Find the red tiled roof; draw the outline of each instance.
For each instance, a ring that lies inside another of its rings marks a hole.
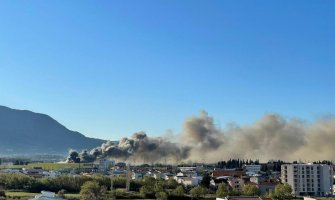
[[[271,185],[275,186],[275,185],[279,184],[279,182],[275,180],[264,180],[266,181],[261,181],[259,185]]]
[[[244,175],[245,174],[244,171],[240,171],[228,170],[219,170],[217,169],[213,171],[213,177],[226,176],[236,176],[240,177]]]
[[[228,200],[272,200],[271,198],[267,198],[253,197],[249,197],[235,196],[237,197],[231,196],[233,197],[228,197]]]
[[[228,200],[263,200],[261,198],[257,197],[245,197],[237,196],[235,197],[228,197]]]

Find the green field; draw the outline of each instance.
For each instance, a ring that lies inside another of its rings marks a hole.
[[[0,166],[0,169],[10,168],[13,169],[30,168],[37,167],[41,167],[45,170],[54,170],[67,169],[72,168],[70,169],[83,168],[89,168],[91,167],[90,164],[84,163],[80,163],[80,165],[77,163],[31,163],[27,165],[20,165],[4,166]]]
[[[14,199],[18,197],[22,198],[27,197],[33,197],[41,193],[31,193],[27,192],[11,191],[6,191],[6,196],[11,198],[11,199],[15,198]],[[78,194],[65,194],[66,197],[74,197],[79,198],[80,195]]]
[[[15,197],[32,197],[39,194],[40,193],[36,193],[20,192],[14,192],[8,191],[7,193],[6,191],[6,196]]]

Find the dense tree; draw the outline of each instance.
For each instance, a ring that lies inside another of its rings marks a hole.
[[[324,164],[331,165],[334,163],[332,161],[326,160],[320,161],[320,160],[312,163],[317,164]]]
[[[185,192],[185,190],[182,185],[180,185],[173,191],[173,195],[176,196],[184,196]]]
[[[124,177],[113,177],[112,180],[113,184],[113,188],[125,188],[126,186],[126,178]]]
[[[156,179],[155,179],[152,177],[146,177],[142,182],[142,186],[140,190],[140,194],[144,197],[146,198],[150,198],[155,197],[155,194],[158,188],[156,187],[161,187],[156,185]]]
[[[244,166],[242,165],[248,164],[246,165],[251,164],[259,164],[259,160],[255,160],[255,161],[250,159],[245,161],[246,160],[234,159],[230,159],[227,161],[220,161],[217,163],[217,167],[222,168],[232,169],[233,168],[241,168]]]
[[[5,199],[6,195],[4,190],[0,190],[0,198],[3,197],[4,197]]]
[[[80,191],[81,187],[85,182],[94,180],[98,182],[101,186],[105,186],[106,188],[110,188],[110,180],[108,177],[100,176],[91,177],[83,176],[61,176],[54,178],[50,178],[38,179],[21,174],[0,174],[0,184],[6,187],[3,189],[14,190],[22,190],[30,192],[40,192],[41,190],[45,190],[55,192],[57,192],[62,189],[65,189],[67,192],[76,193]]]
[[[140,190],[140,194],[145,198],[152,198],[155,194],[155,192],[154,187],[146,186],[148,185],[143,185]]]
[[[167,200],[168,198],[168,197],[167,193],[163,191],[158,191],[160,192],[157,192],[155,196],[157,200]]]
[[[260,192],[258,188],[256,187],[258,186],[252,185],[245,185],[243,189],[243,195],[248,196],[259,196]]]
[[[99,182],[93,181],[88,181],[84,183],[84,184],[81,188],[80,195],[80,199],[83,200],[104,200],[105,198],[106,193],[106,189],[105,187],[101,187],[98,183]]]
[[[156,181],[155,185],[154,190],[156,193],[162,191],[164,191],[163,185],[162,181]]]
[[[269,192],[265,194],[265,197],[273,199],[275,199],[275,191],[274,190],[270,190]]]
[[[210,175],[208,173],[204,173],[203,176],[202,181],[201,179],[200,185],[206,188],[209,188],[211,179]]]
[[[192,198],[198,198],[203,196],[207,194],[208,190],[205,188],[201,186],[196,186],[198,187],[195,187],[190,190],[190,194]]]
[[[152,177],[145,177],[142,182],[143,186],[149,186],[154,187],[156,183],[156,179]]]
[[[292,189],[290,185],[286,183],[284,184],[280,184],[275,187],[274,198],[278,200],[289,200],[293,198],[292,195]]]
[[[142,181],[140,180],[130,180],[130,190],[133,191],[139,191],[142,186]]]
[[[229,196],[240,196],[241,194],[241,192],[235,188],[231,190],[229,190]]]
[[[167,188],[170,189],[176,189],[178,187],[178,183],[174,178],[173,180],[172,178],[168,180],[167,183]]]
[[[229,191],[225,183],[220,183],[216,192],[216,197],[221,198],[222,198],[229,195]]]

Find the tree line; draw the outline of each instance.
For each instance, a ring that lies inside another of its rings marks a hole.
[[[253,164],[257,165],[259,164],[259,160],[254,160],[248,159],[250,160],[246,159],[248,160],[240,159],[242,160],[238,159],[230,159],[227,161],[220,161],[217,163],[217,167],[220,168],[232,169],[237,168],[242,168],[244,164],[245,165],[248,165]]]

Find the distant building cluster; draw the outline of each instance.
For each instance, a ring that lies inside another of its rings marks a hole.
[[[39,178],[47,177],[52,178],[62,175],[62,174],[73,175],[79,174],[86,175],[102,174],[111,177],[125,177],[129,180],[141,180],[149,177],[166,180],[174,179],[178,183],[182,185],[186,188],[191,188],[197,186],[202,182],[204,178],[209,178],[209,186],[214,192],[222,182],[231,190],[242,192],[244,187],[251,185],[258,188],[260,197],[275,190],[277,184],[286,183],[292,187],[292,195],[300,197],[314,197],[333,196],[335,191],[334,180],[334,166],[330,163],[297,163],[289,164],[275,161],[266,163],[249,163],[241,164],[239,161],[238,164],[210,164],[174,165],[150,165],[146,164],[138,165],[130,165],[129,163],[119,162],[118,163],[113,160],[101,159],[91,163],[82,163],[79,168],[72,169],[46,170],[39,167],[35,167],[30,169],[26,168],[19,169],[9,168],[8,163],[2,163],[8,166],[0,170],[0,173],[21,173],[32,177]],[[240,197],[229,196],[225,197],[218,197],[217,200],[257,200],[268,200],[267,198],[253,197]],[[39,197],[51,195],[50,193],[45,193],[34,199],[39,199]]]

